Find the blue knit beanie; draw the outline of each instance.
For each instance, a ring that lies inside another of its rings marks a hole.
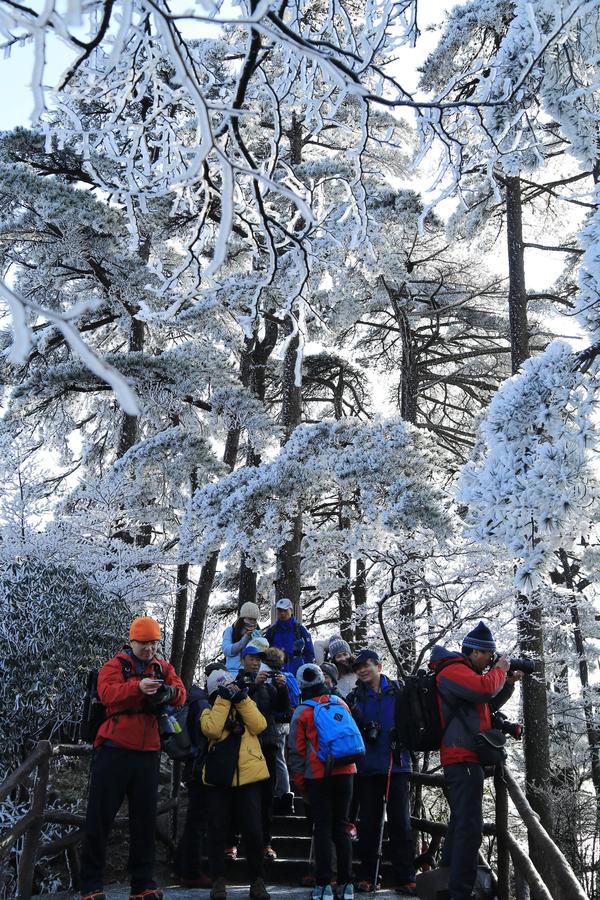
[[[483,621],[480,621],[476,627],[469,632],[464,638],[462,642],[462,646],[471,649],[496,652],[496,645],[491,630]]]

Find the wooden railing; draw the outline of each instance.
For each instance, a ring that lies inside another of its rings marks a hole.
[[[528,885],[535,900],[590,900],[563,853],[543,827],[537,814],[533,809],[511,771],[504,765],[498,765],[494,774],[495,796],[495,823],[484,823],[484,834],[495,835],[497,847],[496,871],[492,873],[498,900],[510,900],[510,862]],[[530,859],[528,849],[522,845],[512,832],[509,823],[509,797],[527,832],[528,838],[542,848],[551,870],[544,873],[546,881]],[[447,827],[444,823],[412,818],[412,823],[415,830],[437,836],[445,834]],[[444,790],[445,780],[442,774],[414,773],[410,777],[412,781],[429,786],[436,786]]]
[[[484,834],[495,835],[497,843],[497,871],[493,873],[498,900],[509,900],[510,862],[526,881],[535,900],[589,900],[564,855],[545,830],[518,783],[507,767],[497,766],[494,779],[496,796],[495,822],[485,823]],[[66,851],[74,882],[78,876],[77,846],[84,836],[85,815],[45,808],[51,758],[91,755],[92,748],[88,745],[53,745],[41,740],[23,763],[7,777],[0,787],[0,803],[5,801],[35,773],[29,810],[14,824],[0,833],[0,867],[6,863],[17,841],[23,839],[17,870],[17,900],[31,900],[36,860]],[[533,865],[528,852],[509,829],[509,797],[530,838],[542,849],[550,865],[552,878],[545,880]],[[448,828],[444,823],[412,818],[413,829],[432,835],[437,846]],[[442,774],[413,773],[409,778],[418,784],[445,789],[445,780]],[[41,842],[41,834],[44,822],[77,829],[51,841]],[[173,796],[159,806],[158,816],[178,807],[178,796]],[[127,827],[127,817],[117,817],[114,828]],[[157,831],[157,836],[168,844],[172,843],[168,835]]]
[[[19,839],[23,839],[17,867],[17,900],[30,900],[33,888],[36,860],[46,857],[50,858],[66,851],[73,882],[78,882],[79,865],[76,850],[84,835],[85,815],[46,808],[48,783],[51,759],[62,757],[82,757],[91,755],[92,747],[86,744],[70,745],[61,744],[52,746],[49,741],[40,741],[23,763],[9,775],[0,786],[0,803],[5,801],[21,786],[25,786],[35,772],[35,782],[32,790],[29,810],[14,824],[0,832],[0,872],[9,859],[12,850]],[[77,828],[52,841],[41,841],[41,832],[45,823]],[[159,806],[157,814],[162,815],[177,807],[178,797],[173,797]],[[114,823],[114,828],[125,828],[128,824],[127,817],[118,817]],[[170,845],[169,836],[157,830],[157,836]]]

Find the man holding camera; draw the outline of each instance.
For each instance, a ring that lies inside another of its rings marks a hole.
[[[375,881],[378,855],[381,851],[380,839],[386,807],[391,859],[397,891],[406,896],[416,896],[414,856],[410,816],[408,775],[411,769],[409,753],[394,746],[394,735],[396,700],[399,690],[398,684],[382,673],[382,665],[378,653],[371,649],[363,649],[354,657],[353,668],[358,678],[356,686],[346,699],[365,741],[366,754],[357,764],[355,784],[360,812],[358,835],[360,863],[358,890],[367,892],[376,889]]]
[[[100,726],[95,740],[81,864],[81,891],[83,900],[104,900],[103,877],[108,836],[115,817],[126,795],[128,799],[130,836],[129,867],[131,879],[130,900],[161,900],[162,896],[154,881],[155,831],[159,773],[160,739],[157,717],[166,705],[179,706],[185,702],[185,688],[170,664],[155,657],[161,635],[159,623],[150,617],[139,617],[130,626],[130,643],[100,669],[97,685],[98,696],[106,711],[106,718]]]
[[[449,890],[438,892],[438,900],[470,900],[477,875],[478,854],[483,832],[482,800],[485,773],[478,754],[476,736],[492,729],[492,713],[505,703],[513,693],[514,685],[523,675],[518,671],[506,677],[511,663],[505,656],[496,657],[496,646],[491,630],[482,621],[464,637],[460,654],[437,645],[432,651],[430,666],[438,672],[436,679],[442,723],[445,729],[440,752],[450,802],[450,819],[440,864],[450,867]]]

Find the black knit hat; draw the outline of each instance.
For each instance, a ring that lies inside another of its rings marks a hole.
[[[496,645],[491,630],[482,620],[481,622],[465,636],[462,642],[462,646],[471,649],[475,649],[483,651],[496,652]]]

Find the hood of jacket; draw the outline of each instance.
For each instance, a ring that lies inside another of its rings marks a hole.
[[[439,665],[441,663],[453,658],[457,660],[461,660],[468,664],[468,662],[464,656],[460,651],[454,651],[440,645],[435,645],[432,650],[429,662],[429,667],[435,670]]]

